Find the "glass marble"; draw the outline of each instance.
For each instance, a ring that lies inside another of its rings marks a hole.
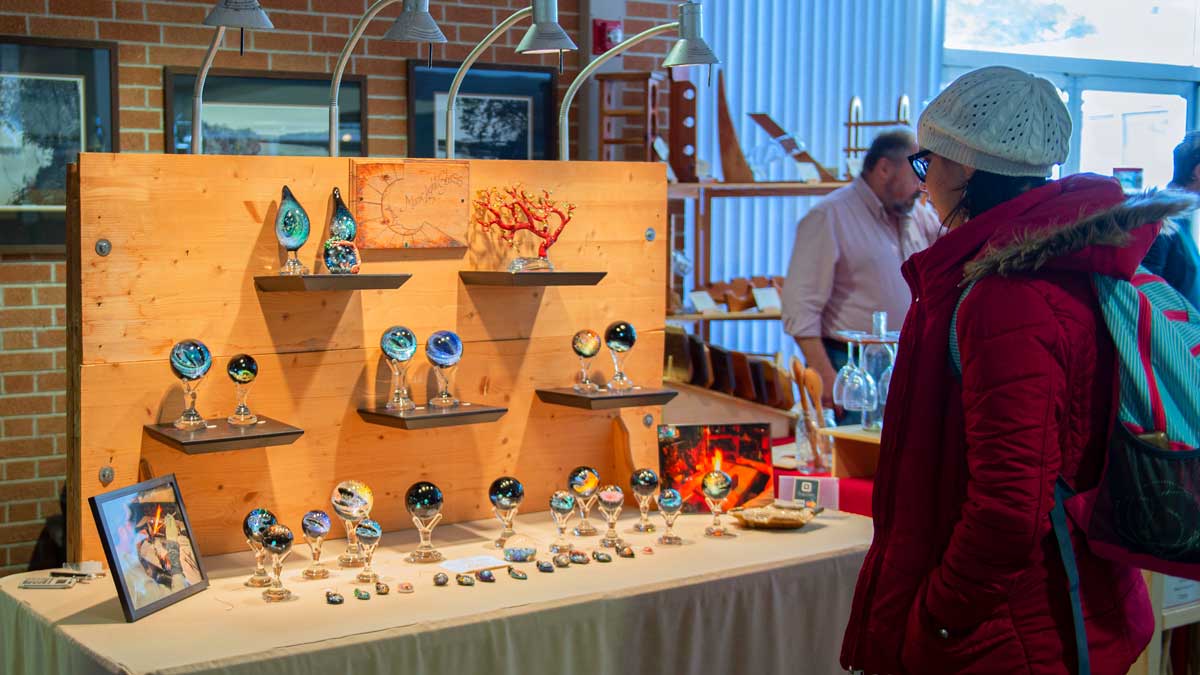
[[[507,541],[515,534],[512,524],[524,496],[524,487],[518,479],[510,476],[503,476],[494,480],[489,488],[488,495],[493,507],[494,514],[504,527],[493,545],[498,548],[503,548],[507,546]]]
[[[580,516],[580,523],[574,529],[575,536],[593,536],[598,533],[595,527],[589,522],[588,517],[596,501],[595,494],[600,485],[600,478],[598,473],[594,468],[586,466],[579,466],[572,470],[568,476],[567,486],[576,495]]]
[[[555,491],[550,498],[550,507],[553,512],[559,514],[572,514],[575,507],[576,501],[573,495],[565,491]]]
[[[595,331],[588,329],[584,329],[577,332],[572,339],[572,348],[576,355],[582,358],[593,358],[599,353],[601,346],[600,336]]]
[[[275,515],[267,509],[255,508],[246,515],[243,521],[243,531],[248,544],[255,556],[255,568],[251,577],[245,582],[246,586],[261,588],[271,585],[271,579],[265,565],[267,554],[262,542],[262,536],[270,526],[276,524],[277,520]]]
[[[227,365],[227,374],[232,381],[237,384],[248,384],[254,381],[258,373],[258,365],[254,357],[247,354],[240,354],[231,358]]]
[[[617,553],[619,557],[630,559],[635,558],[636,555],[634,549],[628,545],[617,548]]]
[[[406,594],[415,592],[415,588],[411,582],[400,582],[397,586],[397,592]]]
[[[475,573],[476,578],[480,581],[487,583],[494,583],[496,579],[495,578],[494,574],[491,570],[483,569],[485,570],[480,570]]]
[[[733,484],[731,477],[725,471],[715,470],[704,475],[701,484],[702,492],[709,508],[713,515],[713,523],[704,530],[707,537],[723,537],[734,536],[728,530],[721,525],[720,518],[723,502],[732,490]]]
[[[336,275],[347,274],[358,274],[361,268],[361,257],[357,246],[351,241],[329,239],[324,242],[322,254],[324,264],[329,272]]]
[[[606,485],[600,489],[597,495],[599,499],[599,506],[606,519],[607,529],[599,544],[607,548],[617,548],[623,544],[616,531],[616,523],[624,503],[624,494],[621,488],[615,485]]]
[[[432,365],[439,368],[449,368],[457,365],[462,356],[463,350],[462,342],[458,335],[450,331],[443,330],[434,332],[428,339],[426,345],[427,358]]]
[[[527,535],[518,534],[509,538],[503,549],[503,556],[506,561],[511,562],[530,562],[536,559],[537,553],[537,545],[535,541]]]
[[[280,275],[301,275],[309,273],[297,256],[297,252],[307,241],[311,228],[309,216],[287,186],[283,186],[275,223],[275,231],[280,245],[288,251],[289,257],[280,271]]]
[[[408,562],[421,563],[441,562],[443,555],[433,547],[431,540],[432,532],[442,517],[441,511],[444,501],[443,492],[434,484],[427,481],[420,481],[410,486],[405,495],[405,505],[420,535],[420,544],[407,558]]]
[[[555,568],[553,564],[549,561],[538,561],[536,564],[538,571],[544,573],[553,573]]]
[[[343,200],[339,188],[335,186],[332,190],[332,197],[334,201],[334,211],[330,223],[330,237],[334,240],[348,241],[355,239],[357,231],[357,225],[352,213]]]
[[[563,553],[554,556],[552,560],[554,566],[558,568],[565,568],[569,567],[571,560],[569,554]]]
[[[651,468],[640,468],[633,472],[630,479],[630,485],[639,507],[639,522],[634,525],[633,529],[638,532],[652,532],[656,529],[649,519],[649,509],[652,498],[659,485],[658,475]]]
[[[584,551],[572,551],[569,555],[569,559],[571,563],[579,565],[585,565],[589,563],[589,557]]]
[[[390,587],[386,583],[380,582],[375,582],[375,590],[377,595],[388,595],[390,592]]]
[[[510,565],[507,569],[508,575],[512,578],[516,580],[527,580],[529,576],[525,572],[514,567]]]
[[[362,600],[369,600],[371,596],[369,592],[365,590],[361,589],[354,589],[354,595],[357,599]]]
[[[292,595],[290,591],[283,587],[281,577],[283,562],[292,551],[294,537],[292,531],[285,525],[275,523],[266,529],[262,536],[262,546],[272,557],[274,574],[270,587],[263,591],[263,598],[268,602],[280,602],[290,599]]]
[[[457,583],[462,586],[475,586],[475,580],[473,576],[466,574],[457,574],[456,579]]]
[[[449,577],[444,573],[438,573],[434,575],[433,581],[436,586],[446,586],[449,581]]]
[[[630,323],[623,321],[612,322],[606,329],[605,334],[605,343],[611,351],[618,352],[627,352],[633,348],[637,338],[636,331]]]
[[[304,570],[303,577],[311,579],[327,578],[330,572],[320,563],[321,547],[324,539],[330,532],[332,525],[331,519],[326,512],[319,510],[312,510],[303,515],[301,525],[301,531],[310,548],[312,559],[310,566]]]
[[[380,342],[381,349],[388,358],[399,361],[407,361],[411,359],[417,350],[417,340],[415,334],[406,327],[397,325],[389,328],[382,334]]]
[[[344,603],[344,597],[339,593],[332,591],[326,591],[325,595],[327,604],[334,605],[340,605]]]
[[[372,566],[373,555],[382,537],[382,528],[379,523],[368,518],[358,522],[355,527],[355,535],[361,551],[364,557],[364,567],[356,577],[357,581],[364,583],[374,583],[378,581],[378,576]]]
[[[211,352],[203,342],[195,339],[186,339],[174,344],[170,353],[170,363],[172,371],[177,378],[186,381],[194,381],[203,378],[211,368],[212,360]]]
[[[562,553],[571,550],[571,544],[566,538],[566,528],[571,518],[574,514],[577,501],[575,495],[565,490],[558,490],[552,494],[549,500],[550,510],[556,526],[558,534],[557,538],[550,548],[551,553]]]
[[[369,486],[359,480],[345,480],[335,487],[331,496],[331,503],[337,515],[342,519],[347,535],[347,549],[337,560],[342,567],[361,567],[365,560],[361,553],[355,531],[357,522],[368,517],[373,506],[373,492]]]
[[[612,563],[612,557],[607,553],[599,551],[594,551],[592,554],[593,559],[601,563]]]
[[[663,545],[682,545],[683,539],[673,532],[673,526],[682,511],[683,503],[681,495],[675,488],[661,489],[656,498],[659,507],[659,511],[665,521],[666,529],[663,535],[659,538],[658,542]]]

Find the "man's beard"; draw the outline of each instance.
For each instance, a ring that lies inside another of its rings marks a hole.
[[[893,216],[902,218],[911,214],[921,193],[917,190],[909,199],[900,201],[892,201],[887,206],[887,211]]]

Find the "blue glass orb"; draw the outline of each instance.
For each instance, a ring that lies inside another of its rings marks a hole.
[[[368,519],[364,519],[356,525],[355,532],[357,538],[360,543],[369,547],[377,545],[382,537],[382,529],[379,523],[373,520]]]
[[[328,271],[332,274],[357,274],[360,270],[361,261],[358,249],[353,242],[330,239],[323,244],[323,261]]]
[[[682,510],[683,502],[681,495],[675,488],[667,488],[660,491],[657,498],[660,511],[666,514],[671,514],[678,513]]]
[[[403,362],[410,360],[415,353],[417,346],[417,340],[415,334],[405,326],[392,326],[383,333],[380,342],[381,348],[385,355],[390,359]]]
[[[373,490],[362,481],[348,480],[340,483],[336,486],[331,496],[331,503],[337,515],[345,520],[356,521],[367,517],[373,506]]]
[[[440,512],[444,502],[443,492],[434,484],[427,481],[421,481],[412,485],[406,493],[405,500],[406,507],[409,513],[421,519],[430,519]]]
[[[574,469],[568,476],[568,488],[577,496],[584,499],[590,498],[596,492],[600,485],[600,478],[598,473],[594,468],[586,466],[581,466]]]
[[[265,549],[272,554],[283,555],[287,553],[291,550],[294,538],[292,531],[287,526],[277,523],[268,527],[262,536],[262,542]]]
[[[170,353],[170,363],[172,371],[177,378],[188,381],[199,380],[208,372],[212,364],[212,356],[206,345],[198,340],[192,339],[187,339],[174,344]]]
[[[463,345],[459,336],[452,332],[443,330],[433,333],[427,341],[426,348],[427,357],[431,364],[440,368],[448,368],[457,364],[461,358],[463,350]]]
[[[713,471],[706,474],[702,480],[702,490],[705,495],[716,502],[725,499],[732,489],[733,485],[731,477],[723,471]]]
[[[249,384],[255,380],[258,372],[258,366],[256,360],[251,356],[247,354],[240,354],[231,358],[227,365],[227,374],[232,381],[238,384]]]
[[[630,482],[631,488],[635,495],[645,497],[653,494],[659,485],[659,479],[656,473],[652,469],[646,468],[641,468],[634,471],[631,477]]]
[[[325,512],[321,510],[313,510],[306,513],[302,519],[302,530],[305,536],[313,539],[325,537],[329,533],[332,523],[329,515]]]
[[[275,228],[278,241],[287,251],[298,251],[306,242],[310,233],[310,223],[309,216],[287,186],[283,187],[278,211],[276,215]]]
[[[339,188],[334,187],[332,191],[335,206],[330,225],[330,239],[346,241],[352,240],[356,237],[357,227],[354,217],[342,199]]]
[[[636,332],[634,328],[630,323],[623,321],[619,321],[613,323],[608,326],[605,332],[605,342],[609,349],[615,352],[626,352],[633,348],[637,338]]]
[[[268,528],[277,522],[276,516],[268,510],[263,508],[255,508],[248,513],[244,519],[243,524],[243,531],[246,538],[260,541],[262,536]]]
[[[553,493],[550,498],[549,503],[550,509],[555,513],[561,515],[565,515],[573,512],[576,505],[576,500],[573,494],[565,490],[560,490]]]
[[[491,484],[488,494],[491,502],[497,509],[510,509],[519,506],[524,496],[524,489],[522,483],[514,477],[505,476],[497,479]]]

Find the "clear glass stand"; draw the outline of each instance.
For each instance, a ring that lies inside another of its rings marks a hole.
[[[288,250],[289,256],[285,263],[280,270],[280,276],[293,276],[306,275],[310,271],[298,260],[298,250]]]
[[[424,521],[416,516],[411,517],[420,535],[420,543],[416,550],[410,553],[406,560],[413,563],[431,563],[438,562],[444,559],[443,554],[435,549],[431,542],[432,531],[442,518],[442,514],[438,513],[428,521]]]
[[[360,547],[363,551],[365,564],[363,569],[357,574],[356,578],[357,582],[373,584],[378,581],[378,574],[373,570],[372,563],[373,555],[378,545],[378,540],[373,544],[367,545],[360,542]]]
[[[511,261],[508,267],[509,273],[545,271],[555,272],[553,264],[548,257],[518,257]]]
[[[249,384],[237,383],[236,388],[237,403],[234,413],[227,418],[227,422],[232,425],[239,426],[249,426],[257,424],[258,420],[257,416],[251,412],[246,403],[250,387]]]
[[[632,528],[635,532],[648,533],[655,532],[656,528],[650,520],[649,515],[650,505],[653,498],[653,494],[645,495],[634,494],[635,498],[638,504],[640,515],[640,519]]]
[[[590,379],[589,371],[592,359],[580,357],[580,372],[578,380],[574,386],[574,390],[579,393],[588,394],[598,393],[600,387]]]
[[[618,548],[624,545],[616,530],[617,520],[622,508],[618,506],[612,509],[602,507],[601,509],[606,518],[607,529],[600,541],[600,546],[606,548]]]
[[[358,521],[343,520],[347,533],[347,549],[338,559],[339,566],[345,568],[360,567],[364,565],[364,561],[358,541],[356,531]]]
[[[256,566],[253,574],[244,584],[249,587],[265,587],[271,585],[272,581],[265,566],[266,557],[267,553],[261,542],[252,539],[247,539],[247,543],[255,555]]]
[[[614,368],[614,374],[607,386],[610,391],[617,392],[625,392],[634,388],[633,383],[623,371],[623,364],[627,357],[629,352],[622,352],[610,351]]]
[[[402,411],[415,409],[415,402],[411,399],[406,376],[410,361],[400,361],[393,359],[389,359],[388,364],[392,374],[392,380],[391,385],[392,395],[385,406],[387,410]]]
[[[495,548],[503,548],[509,538],[515,535],[512,524],[518,510],[518,506],[507,509],[501,509],[497,507],[493,507],[493,511],[496,517],[501,523],[503,528],[499,536],[493,543]]]
[[[205,428],[204,418],[196,411],[197,390],[203,377],[193,380],[181,380],[186,402],[186,406],[180,416],[174,423],[174,427],[181,430],[193,430]]]
[[[291,599],[292,595],[291,591],[283,587],[281,577],[283,562],[291,552],[290,550],[283,554],[272,554],[274,575],[270,583],[270,587],[263,591],[263,598],[268,602],[281,602]]]
[[[705,529],[705,535],[713,538],[720,537],[729,538],[737,536],[727,529],[721,524],[720,517],[722,510],[722,506],[724,499],[718,500],[714,500],[706,496],[705,500],[713,515],[713,523]]]
[[[329,570],[320,562],[321,550],[324,538],[322,537],[313,538],[305,537],[312,553],[312,562],[303,572],[303,577],[307,579],[323,579],[329,577]]]
[[[658,539],[659,545],[683,545],[683,538],[675,534],[673,530],[673,526],[680,514],[678,511],[673,513],[669,513],[663,512],[662,515],[666,525],[665,531]]]
[[[573,531],[576,536],[596,536],[600,532],[589,522],[588,518],[591,510],[595,505],[598,499],[598,495],[593,495],[588,498],[577,497],[578,508],[580,516],[580,521]]]
[[[452,366],[448,367],[438,367],[434,368],[435,375],[439,392],[437,396],[429,400],[429,407],[444,409],[456,407],[460,404],[459,400],[453,397],[450,391],[452,380],[457,366]]]
[[[566,537],[566,531],[570,520],[574,515],[574,510],[563,514],[555,511],[551,511],[558,533],[557,539],[550,547],[550,551],[556,554],[561,553],[566,554],[572,550],[572,544]]]

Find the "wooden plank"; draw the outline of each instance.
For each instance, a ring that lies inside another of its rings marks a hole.
[[[782,318],[781,312],[777,310],[772,311],[736,312],[719,312],[680,314],[667,315],[666,320],[670,322],[693,322],[716,321],[740,321],[763,320],[777,320]]]
[[[386,425],[408,430],[414,430],[488,423],[496,421],[507,412],[506,408],[482,405],[463,400],[456,408],[433,408],[426,405],[418,405],[415,409],[406,411],[392,411],[383,406],[364,407],[358,409],[359,414],[369,423]]]
[[[638,387],[626,393],[615,393],[604,390],[591,394],[578,393],[571,387],[549,389],[537,389],[536,393],[539,399],[547,403],[590,410],[605,410],[629,407],[664,405],[677,396],[679,392],[669,389],[648,388],[644,389]]]
[[[158,440],[188,454],[197,454],[238,450],[291,444],[303,434],[303,429],[260,415],[256,424],[247,426],[231,426],[224,417],[206,420],[206,428],[195,430],[182,430],[175,428],[172,422],[143,425],[146,432]]]
[[[669,186],[669,199],[697,199],[701,193],[706,193],[713,197],[767,197],[790,196],[823,196],[848,184],[843,182],[828,183],[814,182],[769,182],[747,183],[704,182],[706,183],[674,183]]]
[[[881,431],[865,431],[861,425],[845,425],[847,426],[830,427],[817,430],[819,434],[826,435],[836,439],[843,439],[861,442],[878,446],[881,442]]]
[[[663,420],[670,424],[722,424],[767,423],[771,425],[770,433],[773,438],[787,437],[793,433],[798,416],[790,412],[766,406],[750,401],[693,385],[670,381],[663,385],[679,392],[679,396],[663,407]]]
[[[411,275],[405,274],[348,274],[338,275],[324,273],[316,274],[289,276],[272,275],[268,276],[255,276],[255,286],[261,291],[268,292],[300,292],[396,289],[408,281]]]

